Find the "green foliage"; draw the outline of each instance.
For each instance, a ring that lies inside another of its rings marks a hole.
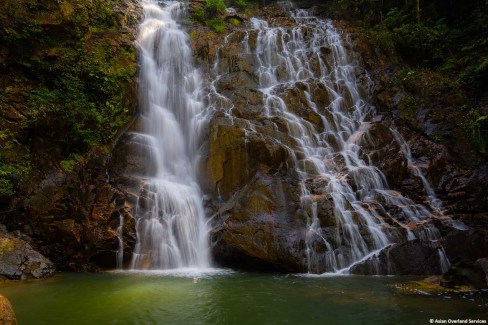
[[[206,0],[205,3],[205,7],[208,14],[207,18],[208,17],[213,17],[224,13],[226,8],[226,5],[223,0]]]
[[[222,17],[227,7],[224,0],[206,0],[204,8],[200,7],[196,8],[193,13],[193,20],[199,22],[204,23],[208,27],[212,29],[217,32],[221,32],[225,29],[226,25]]]
[[[28,164],[25,160],[18,164],[9,164],[4,161],[2,157],[0,157],[0,197],[9,197],[15,194],[16,190],[15,189],[15,179],[19,179],[27,175],[28,171]]]
[[[390,34],[395,48],[405,61],[415,66],[432,67],[439,66],[445,58],[445,51],[451,47],[451,42],[448,37],[449,30],[444,19],[440,19],[434,22],[436,23],[426,22],[417,23],[412,14],[411,10],[403,8],[395,7],[388,11],[384,19],[379,26],[385,27],[385,32]]]
[[[15,193],[13,185],[8,179],[0,178],[0,197],[8,197],[12,196]]]
[[[127,87],[136,73],[135,51],[132,47],[120,46],[120,40],[114,39],[104,28],[113,27],[115,17],[104,16],[111,14],[110,7],[102,6],[97,14],[93,14],[93,25],[88,26],[88,30],[79,39],[44,33],[37,39],[38,47],[45,50],[32,55],[19,56],[18,63],[22,66],[29,69],[31,74],[39,80],[39,87],[31,92],[27,101],[28,107],[29,127],[38,129],[42,136],[50,138],[52,142],[61,144],[68,156],[72,151],[81,152],[85,151],[92,145],[107,143],[130,118],[126,102]],[[125,36],[118,36],[119,39]]]
[[[220,18],[212,18],[214,19],[207,20],[206,23],[207,27],[209,27],[213,29],[215,31],[219,33],[223,31],[224,31],[226,26],[224,21]]]
[[[129,109],[135,102],[131,90],[137,69],[135,49],[132,45],[132,36],[123,30],[130,25],[131,16],[121,10],[123,5],[120,0],[108,1],[94,1],[68,0],[59,2],[31,0],[5,0],[0,3],[0,66],[2,73],[0,88],[6,90],[0,94],[0,106],[7,108],[14,106],[23,114],[17,121],[1,124],[8,129],[0,131],[0,197],[11,197],[20,189],[19,185],[30,175],[36,162],[31,159],[30,150],[52,150],[53,163],[57,157],[63,170],[71,171],[86,153],[94,147],[103,147],[110,143],[119,129],[131,119]],[[43,148],[33,146],[38,138],[50,145]]]
[[[395,28],[404,24],[408,22],[409,20],[409,15],[407,14],[402,10],[398,8],[392,8],[386,15],[386,16],[383,22],[385,26],[386,26],[391,29]]]
[[[206,13],[204,9],[202,8],[197,8],[193,13],[193,19],[196,21],[200,22],[204,22],[206,18]]]
[[[465,82],[467,86],[474,90],[482,91],[487,89],[488,81],[488,56],[481,59],[481,63],[478,64],[474,64],[467,69],[461,73],[461,79]]]
[[[60,163],[60,164],[64,171],[71,172],[73,171],[75,166],[83,161],[83,157],[81,155],[75,154],[71,154],[68,159],[62,160]]]
[[[382,26],[378,26],[374,28],[367,28],[363,29],[363,33],[367,36],[370,43],[374,45],[374,49],[378,57],[385,61],[394,61],[395,57],[395,45],[392,33],[387,29]]]
[[[74,150],[78,150],[82,151],[87,150],[89,146],[96,143],[103,135],[102,123],[104,122],[104,118],[97,109],[96,103],[90,99],[84,88],[83,83],[78,79],[71,76],[63,80],[67,83],[61,88],[50,89],[43,87],[31,94],[29,111],[30,123],[34,128],[37,125],[43,125],[43,130],[39,130],[41,134],[55,140],[55,141],[64,145],[68,151]]]
[[[483,115],[480,111],[475,108],[469,108],[465,106],[462,108],[465,112],[465,121],[463,124],[464,129],[468,134],[473,144],[477,150],[481,153],[486,153],[487,146],[488,142],[487,136],[488,124],[488,115]]]

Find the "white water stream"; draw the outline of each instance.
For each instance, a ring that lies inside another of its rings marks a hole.
[[[187,267],[205,268],[209,266],[208,230],[202,204],[202,195],[196,177],[196,167],[199,157],[199,148],[202,130],[206,123],[203,104],[201,100],[201,83],[200,74],[193,64],[193,59],[188,36],[180,27],[178,21],[185,15],[185,6],[179,2],[163,2],[146,0],[142,2],[144,13],[137,41],[140,51],[140,86],[141,132],[131,134],[146,154],[146,174],[138,176],[142,182],[135,211],[137,239],[132,261],[132,269],[171,269]]]

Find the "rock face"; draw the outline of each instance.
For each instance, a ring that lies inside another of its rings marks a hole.
[[[20,237],[22,237],[19,233],[17,237],[0,229],[0,276],[10,279],[38,279],[53,276],[56,269],[55,265],[41,254],[33,249],[30,244]]]
[[[327,241],[341,231],[335,215],[333,200],[325,182],[319,178],[309,178],[304,183],[310,194],[310,204],[304,203],[295,161],[303,158],[284,117],[269,116],[266,111],[263,91],[259,89],[261,64],[252,53],[256,51],[256,40],[264,35],[249,27],[250,23],[244,20],[242,27],[228,31],[225,40],[200,28],[191,31],[196,59],[204,66],[213,67],[207,72],[217,80],[213,83],[216,97],[209,99],[209,105],[216,110],[210,122],[207,155],[200,172],[202,185],[209,198],[207,204],[214,226],[212,236],[215,261],[221,264],[252,269],[265,269],[298,272],[310,271],[319,273],[326,270],[323,266],[310,269],[310,251],[317,261],[316,265],[324,265],[328,257]],[[386,70],[377,54],[367,47],[367,42],[353,35],[354,44],[365,55],[361,60],[366,67],[373,71],[375,94],[368,99],[380,108],[369,124],[368,139],[362,143],[370,161],[383,172],[390,189],[400,192],[413,201],[428,206],[434,191],[444,203],[439,211],[422,216],[422,220],[409,222],[405,215],[385,201],[367,202],[380,211],[385,207],[389,212],[379,212],[384,223],[382,231],[388,235],[393,244],[353,267],[350,272],[364,274],[439,274],[448,267],[445,256],[451,260],[458,255],[470,255],[469,251],[485,249],[480,242],[466,241],[459,238],[469,236],[470,226],[486,235],[486,201],[481,197],[486,185],[481,184],[487,165],[466,170],[459,152],[430,138],[433,133],[446,129],[446,125],[435,125],[435,131],[430,130],[428,121],[412,125],[407,116],[397,113],[403,108],[402,99],[411,93],[400,94],[385,81]],[[292,113],[304,118],[318,132],[323,132],[326,122],[307,103],[310,98],[322,109],[330,104],[329,92],[310,78],[303,83],[297,82],[277,91]],[[278,6],[272,5],[261,9],[258,15],[267,20],[270,26],[284,26],[280,36],[286,38],[284,31],[296,25],[287,12]],[[315,212],[320,223],[319,231],[323,237],[310,234],[311,218]],[[279,80],[287,73],[277,63],[274,72]],[[414,159],[425,180],[416,175],[409,159]],[[331,49],[323,47],[320,54],[325,58],[331,53]],[[316,73],[319,68],[316,62],[309,60]],[[366,246],[373,241],[365,236]],[[399,135],[392,133],[390,128],[396,128]],[[278,43],[276,51],[280,51],[283,43]]]
[[[16,325],[17,323],[16,317],[14,311],[10,302],[7,298],[1,295],[0,296],[0,323],[4,325]]]

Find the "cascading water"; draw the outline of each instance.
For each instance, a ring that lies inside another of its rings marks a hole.
[[[292,10],[295,28],[270,26],[266,20],[251,18],[251,28],[237,36],[241,41],[241,55],[253,57],[247,62],[253,62],[264,108],[262,114],[275,130],[286,133],[292,138],[293,145],[285,145],[294,163],[294,167],[300,181],[301,203],[308,216],[308,227],[305,239],[305,252],[309,273],[334,272],[346,272],[353,266],[371,257],[394,243],[418,238],[410,228],[410,223],[440,215],[440,204],[426,179],[413,162],[408,146],[393,127],[391,137],[400,143],[400,154],[405,155],[412,177],[421,179],[430,202],[428,206],[418,203],[396,191],[389,189],[385,176],[373,163],[366,148],[373,147],[369,131],[373,124],[375,109],[367,101],[371,80],[359,67],[354,56],[348,49],[351,45],[329,21],[314,17],[309,10]],[[334,227],[323,227],[317,214],[317,195],[310,187],[311,180],[322,183],[322,193],[326,193],[333,201]],[[232,118],[232,105],[214,86],[215,98],[214,106],[223,111]],[[304,93],[297,108],[289,108],[287,94],[295,89],[299,89]],[[439,248],[439,263],[444,270],[448,265],[443,249]],[[431,232],[421,238],[435,242],[440,238]],[[220,79],[217,61],[215,65],[216,79]],[[250,124],[246,132],[255,132],[256,128]],[[318,254],[315,248],[318,244],[325,253]],[[396,229],[387,223],[386,218],[394,221]]]
[[[185,8],[181,2],[159,2],[147,0],[142,3],[144,14],[137,42],[140,48],[140,86],[141,132],[132,134],[133,138],[140,146],[148,158],[144,163],[145,175],[139,175],[142,184],[135,212],[136,221],[137,241],[132,258],[132,269],[169,269],[185,267],[194,267],[203,268],[209,266],[208,232],[202,204],[202,196],[196,177],[196,166],[198,162],[201,131],[206,122],[203,104],[201,100],[201,82],[199,72],[194,66],[188,36],[180,27],[177,21],[184,15]]]

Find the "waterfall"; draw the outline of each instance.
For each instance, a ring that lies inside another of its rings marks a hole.
[[[369,99],[372,82],[366,72],[360,68],[354,53],[350,49],[352,45],[348,37],[335,28],[330,20],[324,20],[313,16],[311,10],[287,8],[295,22],[294,26],[277,26],[259,18],[251,18],[251,25],[244,31],[238,31],[230,38],[240,40],[241,55],[255,67],[254,75],[257,79],[258,89],[262,96],[263,110],[261,115],[273,129],[284,133],[292,139],[292,145],[285,145],[293,161],[294,171],[299,177],[302,209],[306,211],[308,218],[305,240],[305,256],[308,273],[334,272],[347,273],[351,267],[370,258],[374,260],[380,252],[395,243],[420,238],[412,229],[412,225],[433,217],[442,217],[441,205],[428,181],[414,162],[407,144],[393,126],[387,131],[392,141],[397,141],[400,147],[398,154],[405,157],[412,178],[420,179],[429,204],[418,202],[389,187],[385,175],[372,161],[368,148],[375,148],[370,129],[374,126],[375,109],[370,103]],[[322,226],[317,210],[317,203],[325,197],[330,198],[333,206],[333,227]],[[210,88],[215,94],[214,105],[232,119],[233,107],[215,87]],[[291,107],[289,94],[297,89],[304,95]],[[449,264],[439,244],[439,263],[444,270]],[[437,233],[421,237],[435,245],[440,238]],[[214,68],[216,80],[221,78],[217,62]],[[322,185],[319,191],[310,187],[311,182]],[[247,132],[257,132],[253,125],[249,125]],[[436,227],[429,223],[430,230]]]
[[[137,40],[140,52],[140,132],[132,133],[133,140],[138,143],[146,158],[141,164],[141,175],[137,175],[141,182],[138,201],[135,210],[137,240],[132,259],[132,269],[170,269],[186,267],[204,268],[209,266],[208,232],[202,202],[202,194],[197,182],[196,169],[199,157],[199,149],[202,131],[206,123],[206,116],[201,97],[201,80],[199,72],[194,66],[188,35],[180,27],[177,21],[185,16],[185,8],[182,3],[173,1],[154,1],[146,0],[142,2],[144,15]]]

